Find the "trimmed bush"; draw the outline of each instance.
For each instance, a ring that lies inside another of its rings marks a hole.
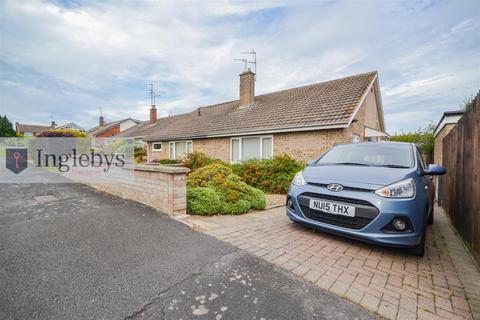
[[[304,162],[297,161],[287,155],[280,155],[267,160],[248,160],[238,164],[232,165],[233,172],[242,178],[243,181],[249,185],[259,189],[266,193],[276,193],[285,194],[295,174],[303,169],[305,166]]]
[[[191,214],[204,215],[215,215],[221,213],[222,209],[222,203],[221,194],[216,191],[214,187],[187,187],[187,212]]]
[[[208,186],[211,182],[218,184],[225,180],[228,175],[233,174],[232,169],[223,164],[217,163],[212,163],[214,164],[207,165],[189,173],[188,178],[188,182],[187,182],[189,186],[199,187],[203,187]]]
[[[250,186],[243,182],[239,176],[233,174],[232,169],[225,165],[218,163],[211,164],[200,168],[192,172],[188,175],[187,186],[187,212],[190,214],[209,215],[222,214],[242,214],[254,209],[264,209],[266,205],[266,200],[263,192]]]

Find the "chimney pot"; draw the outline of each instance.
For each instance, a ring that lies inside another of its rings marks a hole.
[[[152,124],[156,122],[157,120],[157,110],[155,106],[156,105],[152,105],[150,111],[150,124]]]
[[[246,106],[250,105],[254,102],[255,94],[255,73],[250,70],[250,67],[249,69],[241,74],[240,75],[240,106]]]

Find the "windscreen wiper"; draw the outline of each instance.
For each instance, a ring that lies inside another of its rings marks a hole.
[[[409,168],[411,167],[400,165],[393,164],[390,164],[386,165],[380,165],[381,167],[396,168]]]
[[[336,165],[351,165],[366,166],[371,166],[368,164],[363,163],[351,162],[343,162],[341,163],[333,163]]]

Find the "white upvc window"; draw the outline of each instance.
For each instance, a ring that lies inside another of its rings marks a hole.
[[[192,152],[193,152],[193,142],[191,141],[172,141],[170,142],[169,143],[169,159],[174,160],[178,160],[183,158],[188,154]]]
[[[153,142],[152,145],[152,151],[155,152],[161,152],[163,149],[163,143],[161,142]]]
[[[254,136],[238,137],[234,137],[230,139],[230,162],[235,163],[250,159],[268,159],[272,158],[273,154],[273,136],[268,135],[266,136]]]

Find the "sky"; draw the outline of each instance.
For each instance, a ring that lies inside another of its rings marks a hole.
[[[438,121],[445,110],[457,110],[462,102],[480,90],[480,1],[327,1],[263,2],[107,1],[19,1],[1,0],[0,5],[0,114],[6,114],[12,122],[48,125],[53,117],[57,124],[74,122],[88,129],[97,125],[100,106],[107,121],[130,117],[142,120],[148,120],[150,99],[147,93],[147,83],[153,83],[158,95],[156,102],[160,117],[186,112],[202,106],[238,99],[239,73],[243,71],[242,63],[233,59],[245,57],[240,53],[254,49],[257,53],[257,70],[256,93],[261,94],[375,70],[378,70],[387,132],[392,133],[411,131]]]

